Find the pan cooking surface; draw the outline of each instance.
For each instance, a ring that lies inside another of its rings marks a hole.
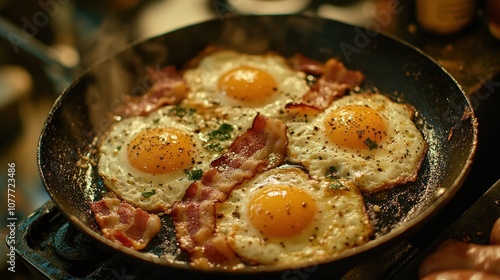
[[[367,76],[364,84],[365,90],[376,90],[398,101],[409,103],[415,107],[418,113],[416,123],[430,146],[416,182],[364,197],[376,231],[374,240],[366,244],[332,257],[327,264],[317,267],[326,271],[333,271],[339,267],[343,269],[361,259],[372,255],[394,241],[414,232],[431,216],[435,214],[456,192],[465,178],[475,150],[477,134],[476,121],[466,97],[460,87],[440,66],[416,49],[392,37],[365,31],[360,28],[329,20],[296,15],[291,16],[255,16],[230,18],[223,21],[215,20],[191,26],[129,46],[88,70],[64,92],[56,102],[46,122],[40,138],[38,159],[41,176],[47,190],[56,204],[75,226],[115,252],[159,266],[189,269],[186,263],[187,256],[177,250],[174,228],[169,216],[162,217],[163,228],[158,237],[152,241],[147,252],[137,252],[114,243],[102,237],[90,211],[89,203],[100,199],[107,192],[96,170],[97,156],[96,149],[103,133],[112,122],[108,114],[124,94],[140,94],[150,86],[145,81],[145,66],[154,68],[172,64],[182,67],[183,63],[211,44],[226,46],[243,52],[262,53],[271,50],[288,57],[298,52],[321,61],[334,56],[344,62],[347,68],[360,70]],[[165,253],[174,255],[176,263],[153,256]],[[359,45],[359,32],[365,32],[369,44]],[[383,211],[375,212],[373,206],[380,207]]]

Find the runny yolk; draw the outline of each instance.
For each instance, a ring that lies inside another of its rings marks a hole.
[[[330,113],[324,121],[325,130],[328,137],[332,142],[342,146],[358,150],[365,150],[377,148],[378,145],[387,133],[387,128],[384,119],[373,109],[367,106],[355,105],[348,106],[345,106]]]
[[[288,238],[297,235],[309,226],[313,220],[316,209],[316,201],[305,191],[294,187],[282,185],[272,185],[261,189],[250,199],[248,211],[249,218],[253,227],[269,238]]]
[[[180,170],[189,169],[193,164],[194,144],[190,137],[180,130],[173,128],[153,128],[142,131],[129,143],[127,150],[129,161],[133,167],[150,174],[157,174],[170,172]]]
[[[232,98],[246,103],[253,104],[265,103],[277,90],[277,84],[273,77],[268,73],[262,70],[248,66],[240,66],[227,72],[219,79],[218,84],[219,89],[223,94]]]

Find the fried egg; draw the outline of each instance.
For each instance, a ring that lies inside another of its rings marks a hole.
[[[347,249],[368,242],[372,229],[365,210],[363,198],[354,186],[346,182],[340,188],[329,180],[321,181],[311,179],[305,172],[298,168],[277,168],[262,173],[235,189],[226,201],[216,205],[217,221],[217,232],[226,235],[229,244],[236,254],[251,264],[259,264],[272,265],[280,267],[295,267],[321,261],[335,254]]]
[[[370,193],[378,191],[385,188],[415,180],[420,166],[427,149],[427,145],[421,133],[413,122],[414,110],[411,106],[394,102],[382,94],[352,94],[335,101],[328,109],[316,115],[308,114],[297,117],[288,123],[289,131],[289,141],[288,152],[291,162],[299,163],[305,166],[314,178],[343,178],[356,184],[362,191]]]
[[[100,146],[98,167],[99,173],[105,185],[122,199],[137,207],[150,211],[167,211],[174,202],[182,198],[186,189],[192,181],[208,168],[209,163],[218,155],[205,149],[203,134],[199,132],[205,125],[202,119],[193,113],[187,118],[180,118],[174,114],[178,111],[178,107],[167,106],[145,117],[133,117],[124,119],[112,125],[105,136]]]
[[[267,116],[279,118],[286,104],[297,100],[305,94],[309,88],[305,79],[305,74],[301,72],[292,70],[284,57],[270,53],[261,55],[253,54],[246,54],[231,50],[221,50],[205,55],[196,66],[185,71],[183,76],[191,90],[184,102],[189,106],[210,108],[211,112],[216,118],[225,120],[244,130],[250,127],[254,117],[259,112]]]

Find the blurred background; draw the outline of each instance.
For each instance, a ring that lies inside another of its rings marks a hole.
[[[430,12],[426,11],[418,17],[417,3],[420,10],[437,1],[383,0],[276,0],[272,1],[256,0],[102,0],[0,0],[0,136],[0,177],[1,181],[0,204],[1,235],[3,241],[7,230],[5,225],[7,216],[7,192],[6,188],[8,163],[16,163],[16,214],[21,220],[49,199],[39,178],[36,159],[37,143],[44,120],[57,97],[84,69],[134,41],[141,40],[191,24],[209,19],[219,19],[236,14],[308,13],[362,26],[395,7],[401,9],[401,15],[391,17],[381,25],[383,31],[394,34],[418,46],[435,58],[454,75],[468,93],[473,93],[476,87],[500,69],[499,55],[476,56],[474,52],[483,48],[498,49],[497,32],[493,24],[498,23],[499,17],[490,16],[486,1],[447,1],[470,3],[457,8],[461,20],[452,26],[441,26],[434,21]],[[0,245],[0,267],[4,276],[7,252],[4,245]],[[22,273],[14,275],[19,279],[23,279]]]

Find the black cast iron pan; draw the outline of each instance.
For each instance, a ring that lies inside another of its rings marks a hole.
[[[98,244],[130,259],[152,265],[156,269],[164,269],[172,279],[174,275],[212,275],[234,277],[286,277],[335,275],[373,256],[394,242],[412,234],[454,196],[463,182],[471,165],[477,142],[477,124],[471,107],[461,88],[451,76],[431,59],[415,48],[395,38],[330,20],[299,15],[281,15],[277,16],[244,16],[204,22],[133,44],[91,67],[58,98],[47,119],[40,137],[38,159],[40,173],[44,184],[52,199],[73,225],[93,238]],[[331,257],[325,263],[314,264],[301,270],[277,271],[270,269],[260,269],[234,273],[194,270],[185,262],[186,256],[176,250],[173,227],[168,215],[163,218],[163,229],[145,252],[139,252],[117,245],[102,236],[90,211],[89,204],[103,196],[106,190],[96,172],[95,164],[97,160],[96,147],[103,133],[113,121],[108,117],[124,94],[142,94],[149,87],[145,66],[158,67],[173,64],[180,66],[210,44],[226,46],[245,52],[262,53],[271,50],[289,57],[297,52],[322,61],[332,57],[342,60],[348,68],[362,70],[366,77],[364,89],[377,90],[395,100],[412,104],[418,112],[416,121],[430,147],[416,182],[365,197],[376,232],[375,238],[366,244]],[[172,263],[157,256],[165,253],[174,255],[180,262]],[[373,212],[372,205],[380,205],[381,213]]]

